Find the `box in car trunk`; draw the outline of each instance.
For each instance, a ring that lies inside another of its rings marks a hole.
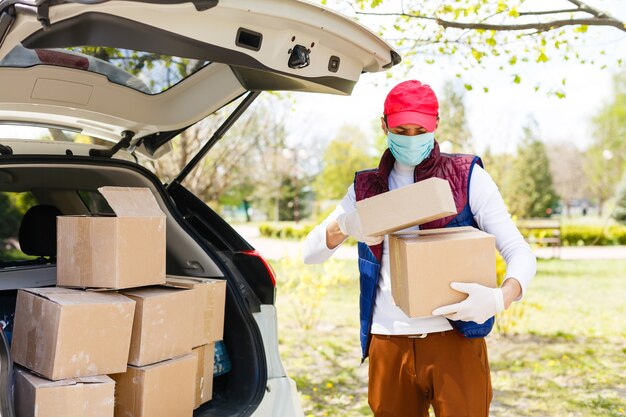
[[[194,409],[195,391],[196,357],[192,354],[142,367],[129,366],[125,373],[110,375],[116,381],[115,394],[115,416],[147,417],[191,417]]]
[[[25,370],[15,369],[15,404],[17,415],[23,417],[114,417],[114,381],[107,376],[97,376],[55,381],[51,381],[37,376]]]
[[[192,349],[193,318],[194,310],[194,295],[191,290],[156,286],[122,291],[122,293],[135,301],[136,305],[128,363],[137,366],[143,366],[179,356],[191,353]]]
[[[213,379],[214,361],[215,343],[201,346],[194,348],[192,354],[197,358],[197,362],[195,384],[195,408],[199,407],[202,404],[211,400],[212,398]]]
[[[151,192],[148,188],[116,187],[102,187],[98,189],[117,216],[58,216],[57,221],[57,285],[68,287],[120,289],[165,283],[166,235],[165,216]]]
[[[167,284],[174,287],[187,288],[193,291],[195,301],[194,305],[193,332],[193,339],[192,344],[194,348],[200,346],[223,339],[223,335],[225,304],[226,281],[222,280],[203,278],[175,276],[166,276]]]
[[[127,364],[135,306],[134,301],[120,294],[107,292],[91,292],[57,287],[24,289],[18,291],[11,353],[14,361],[47,378],[53,380],[91,376],[124,371]]]

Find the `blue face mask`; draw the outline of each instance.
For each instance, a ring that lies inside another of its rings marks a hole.
[[[395,159],[401,163],[407,165],[415,166],[420,164],[425,159],[426,159],[434,147],[434,132],[428,132],[421,134],[410,136],[395,134],[389,131],[388,132],[388,146]]]

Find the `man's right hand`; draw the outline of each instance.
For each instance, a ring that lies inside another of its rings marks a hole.
[[[359,217],[356,210],[348,213],[342,213],[337,219],[337,221],[340,231],[345,235],[351,236],[360,242],[363,242],[370,246],[378,245],[383,242],[385,236],[365,236],[363,233]]]

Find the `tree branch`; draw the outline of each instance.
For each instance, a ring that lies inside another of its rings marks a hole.
[[[407,17],[428,20],[435,21],[439,20],[435,17],[433,17],[408,13],[400,12],[386,12],[382,13],[376,12],[369,12],[355,11],[356,14],[363,15],[386,16],[390,16]]]
[[[599,26],[611,26],[626,32],[626,28],[624,23],[614,18],[600,18],[572,19],[556,20],[548,22],[540,22],[521,24],[493,24],[477,23],[455,22],[444,20],[437,17],[436,22],[445,29],[449,28],[470,29],[490,30],[499,31],[516,31],[534,29],[542,31],[552,30],[560,27],[576,25]]]
[[[521,12],[520,11],[519,16],[531,16],[542,15],[555,14],[564,13],[581,12],[590,13],[586,10],[585,10],[578,8],[573,8],[573,9],[551,10],[546,11],[528,12]]]
[[[599,18],[602,18],[609,17],[607,14],[596,9],[591,7],[585,3],[581,1],[577,0],[566,0],[578,7],[579,11],[583,11],[593,15]]]

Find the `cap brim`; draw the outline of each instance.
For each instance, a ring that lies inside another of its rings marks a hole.
[[[393,128],[405,124],[414,124],[422,126],[425,129],[430,132],[434,131],[437,123],[436,119],[436,115],[432,115],[411,111],[405,111],[403,112],[399,112],[387,115],[387,124],[389,128]]]

